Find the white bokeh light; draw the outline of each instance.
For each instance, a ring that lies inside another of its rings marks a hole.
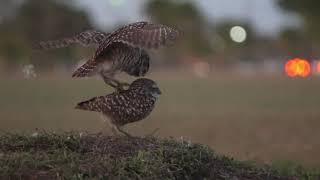
[[[245,29],[243,27],[239,26],[235,26],[231,28],[230,31],[230,37],[234,42],[241,43],[245,41],[247,37],[247,33]]]
[[[37,75],[35,71],[35,68],[33,64],[27,64],[29,65],[24,65],[22,68],[22,72],[25,78],[28,79],[37,77]]]

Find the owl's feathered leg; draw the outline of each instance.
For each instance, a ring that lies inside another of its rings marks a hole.
[[[121,133],[120,132],[116,127],[116,126],[112,124],[111,127],[112,131],[115,136],[117,136]]]
[[[105,117],[102,113],[101,116],[102,120],[108,124],[111,128],[112,131],[114,135],[119,135],[120,133],[120,132],[124,134],[129,137],[134,137],[128,133],[121,128],[120,126],[113,123],[112,124],[112,119],[107,119],[107,117]]]
[[[103,78],[104,82],[114,88],[118,91],[122,91],[125,90],[125,87],[128,87],[130,84],[122,82],[119,81],[113,78],[102,73],[100,73],[101,77]]]
[[[106,117],[102,114],[100,116],[103,121],[108,124],[109,127],[111,128],[112,134],[117,135],[119,135],[119,131],[117,130],[115,126],[111,121],[110,119],[106,119],[108,118]]]
[[[113,83],[117,84],[117,85],[116,89],[121,91],[124,90],[130,86],[130,84],[125,82],[121,82],[115,79],[111,78],[110,79]]]
[[[120,132],[131,138],[133,137],[133,136],[129,134],[129,133],[125,131],[119,126],[115,125],[115,128]]]
[[[114,81],[113,80],[113,79],[107,77],[103,77],[104,82],[114,88],[118,90],[119,88],[121,91],[121,88],[120,88],[118,83]]]

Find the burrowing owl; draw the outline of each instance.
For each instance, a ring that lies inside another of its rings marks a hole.
[[[138,77],[143,76],[149,71],[149,56],[145,49],[157,48],[175,40],[179,35],[178,31],[170,27],[164,25],[145,22],[137,22],[122,27],[111,33],[98,32],[94,30],[90,31],[87,31],[73,37],[54,41],[42,42],[37,46],[41,49],[46,49],[63,47],[73,43],[79,43],[83,45],[87,45],[94,44],[98,46],[94,56],[74,72],[72,76],[75,77],[83,77],[98,74],[103,78],[105,82],[115,88],[122,89],[122,86],[126,83],[122,83],[114,79],[114,75],[118,72],[124,71],[130,75]]]
[[[131,135],[120,128],[126,124],[134,122],[139,121],[145,118],[150,114],[154,107],[155,103],[161,92],[156,83],[149,79],[144,78],[140,78],[131,83],[128,89],[123,91],[117,92],[112,93],[105,96],[95,97],[89,100],[79,103],[75,108],[84,110],[100,112],[103,114],[103,117],[107,117],[110,121],[114,132],[121,132],[129,136]]]

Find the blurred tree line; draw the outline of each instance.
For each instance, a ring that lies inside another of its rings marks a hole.
[[[304,26],[295,29],[291,28],[283,29],[278,36],[270,37],[263,36],[258,34],[249,22],[230,19],[217,22],[210,22],[192,1],[166,0],[150,0],[145,3],[143,13],[149,17],[153,22],[167,24],[175,27],[179,29],[183,32],[183,37],[174,48],[166,48],[162,54],[161,59],[166,59],[164,63],[171,64],[179,64],[189,57],[195,57],[199,59],[220,65],[232,64],[236,61],[257,61],[267,59],[276,59],[280,57],[314,57],[319,49],[320,38],[319,35],[320,26],[317,22],[319,21],[320,13],[317,9],[319,3],[309,0],[304,1],[294,0],[277,0],[279,6],[285,10],[297,13],[304,19]],[[78,60],[91,56],[91,49],[78,47],[73,47],[61,49],[53,51],[39,52],[31,51],[32,44],[41,40],[46,40],[69,36],[87,29],[93,28],[87,13],[83,10],[79,9],[72,5],[76,0],[67,1],[59,0],[24,0],[20,1],[6,0],[0,0],[0,68],[9,70],[21,65],[31,63],[40,67],[45,70],[51,70],[54,66],[61,65],[68,67],[74,66]],[[233,42],[230,38],[229,31],[235,24],[245,28],[248,36],[246,41],[240,44]]]
[[[319,58],[320,54],[319,52],[320,48],[320,23],[319,25],[320,19],[320,13],[319,9],[320,5],[320,1],[308,0],[301,1],[299,0],[277,0],[279,5],[283,10],[294,13],[298,15],[302,18],[302,27],[299,29],[287,29],[283,30],[281,36],[290,51],[290,53],[297,54],[297,52],[301,54],[305,54],[306,58],[312,59]]]
[[[278,3],[281,8],[287,11],[290,11],[296,13],[301,17],[302,17],[304,26],[303,30],[307,31],[306,36],[309,38],[315,41],[320,42],[320,23],[319,25],[320,19],[320,13],[319,9],[320,5],[320,1],[310,0],[302,0],[304,1],[298,0],[278,0]]]
[[[301,28],[291,27],[283,28],[279,34],[272,37],[258,34],[249,22],[231,19],[227,19],[217,22],[209,22],[202,14],[192,1],[164,0],[150,0],[146,5],[145,11],[154,21],[179,27],[184,33],[184,38],[180,45],[180,54],[186,53],[200,57],[207,57],[206,60],[214,60],[216,64],[233,64],[235,60],[248,61],[257,61],[269,59],[279,59],[286,60],[286,58],[298,57],[302,57],[313,60],[319,56],[320,44],[320,23],[320,12],[318,9],[320,3],[313,0],[299,1],[301,0],[278,0],[277,3],[283,10],[293,12],[301,16],[304,23]],[[234,25],[242,26],[247,32],[248,37],[244,43],[238,44],[231,40],[229,32]]]
[[[208,32],[207,24],[205,19],[196,7],[189,1],[183,1],[161,0],[152,0],[146,2],[145,9],[145,13],[150,16],[153,21],[157,23],[166,24],[177,28],[183,32],[183,37],[180,42],[180,48],[178,53],[182,54],[186,52],[196,55],[205,55],[211,53],[212,50],[210,46],[210,42],[207,40]]]
[[[87,14],[83,11],[76,9],[63,1],[53,0],[27,0],[23,1],[1,0],[0,3],[1,18],[0,27],[0,63],[8,69],[14,68],[18,64],[27,64],[29,63],[40,64],[42,68],[51,68],[55,65],[60,63],[69,64],[74,63],[72,61],[78,52],[77,48],[69,48],[58,50],[53,53],[49,52],[44,53],[32,51],[32,45],[41,40],[48,40],[75,34],[80,31],[88,29],[91,25]]]

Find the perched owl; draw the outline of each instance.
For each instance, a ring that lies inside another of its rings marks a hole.
[[[40,42],[37,48],[42,49],[58,48],[67,46],[71,44],[78,43],[84,45],[97,45],[97,49],[93,57],[75,71],[72,76],[75,77],[84,77],[99,74],[104,80],[108,84],[118,89],[123,90],[123,85],[127,85],[126,83],[122,83],[113,78],[119,72],[125,72],[130,75],[138,77],[144,76],[149,71],[149,62],[150,58],[146,50],[147,49],[158,48],[176,40],[179,36],[179,32],[177,30],[167,26],[159,24],[154,24],[146,22],[137,22],[122,27],[111,33],[107,33],[91,30],[81,33],[73,37],[54,41]]]
[[[109,119],[113,127],[112,128],[114,132],[121,132],[128,136],[131,136],[120,127],[124,126],[126,124],[142,120],[150,114],[154,107],[157,99],[161,93],[161,92],[156,83],[149,79],[144,78],[140,78],[132,82],[127,90],[112,93],[105,96],[95,97],[89,100],[82,102],[78,103],[76,109],[100,112],[105,117]]]

